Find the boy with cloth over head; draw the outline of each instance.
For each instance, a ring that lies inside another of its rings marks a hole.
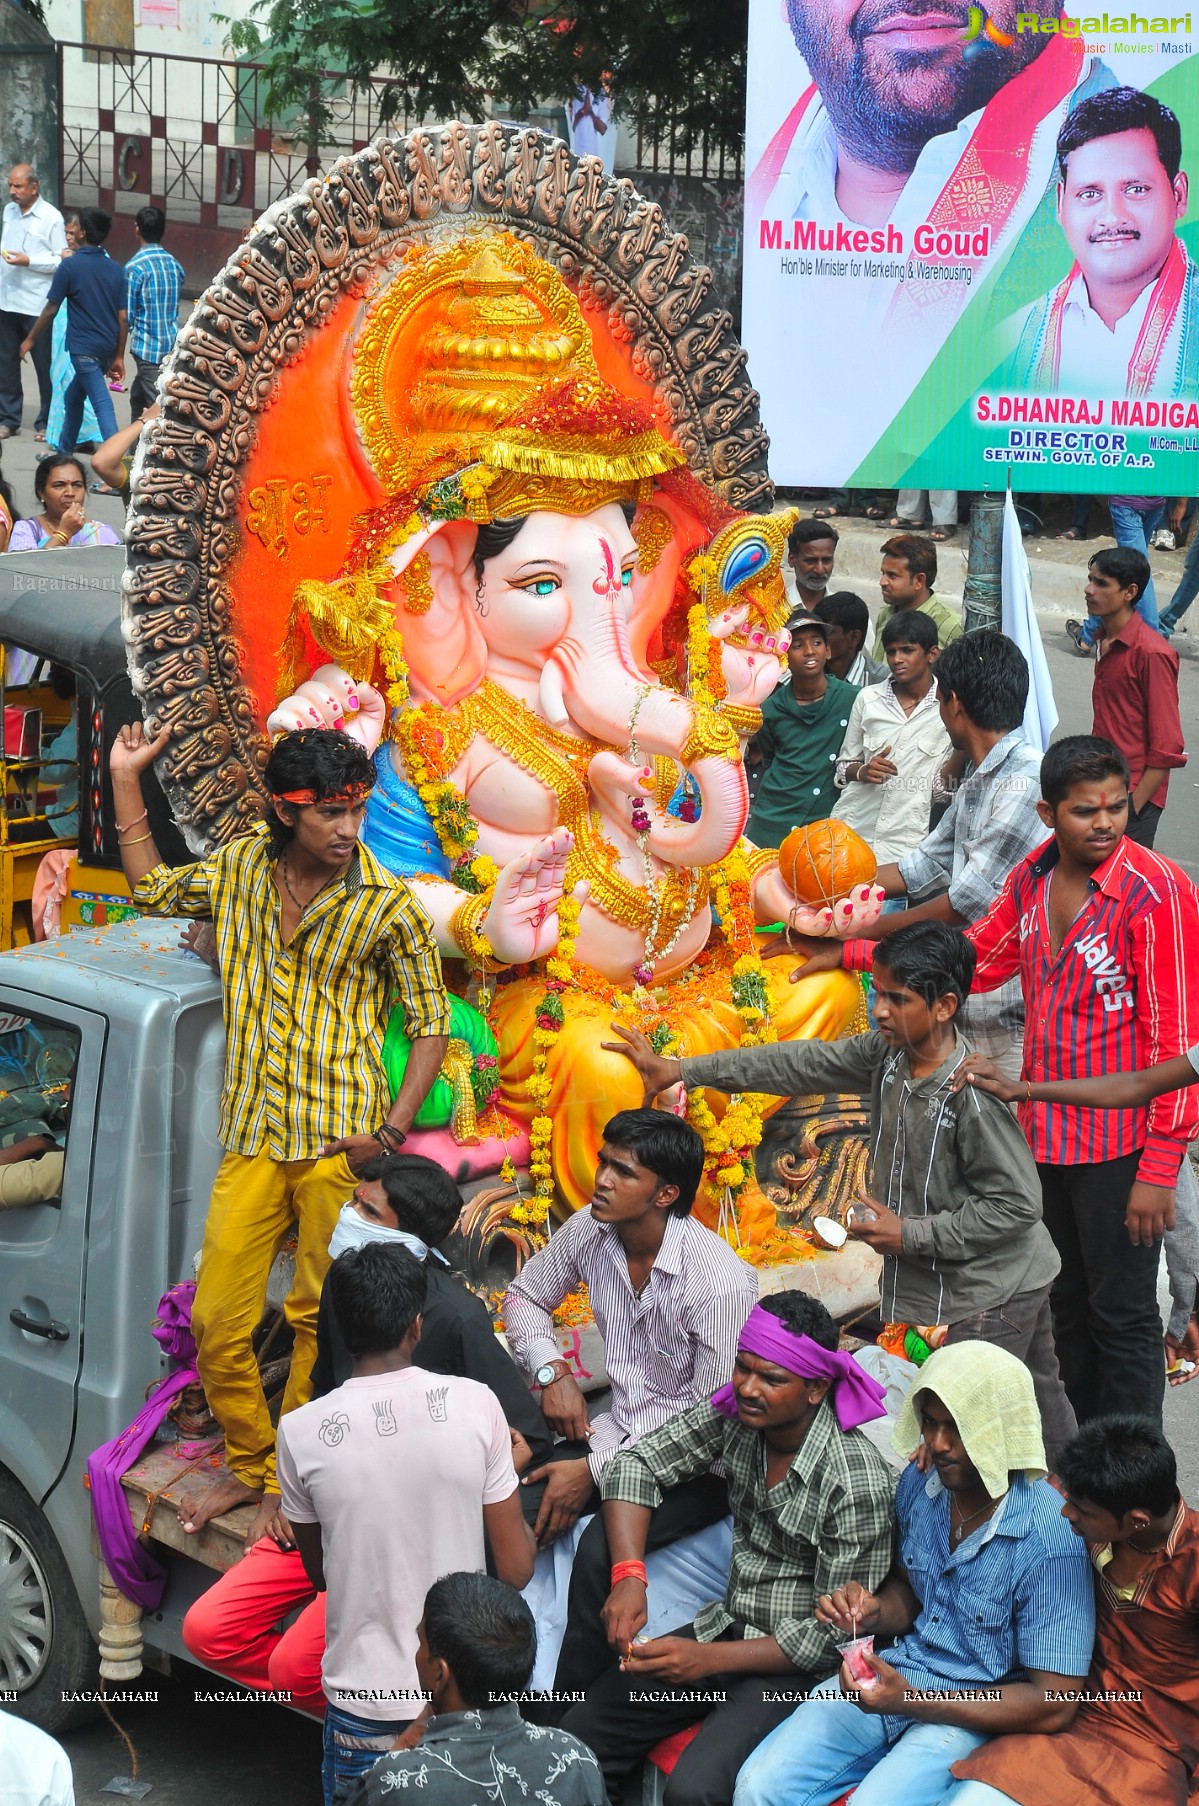
[[[902,1407],[894,1432],[895,1451],[906,1457],[922,1438],[928,1463],[907,1465],[897,1491],[898,1561],[878,1592],[854,1579],[819,1600],[816,1616],[842,1643],[863,1636],[893,1639],[885,1653],[857,1652],[874,1681],[855,1678],[844,1662],[749,1759],[738,1777],[733,1806],[828,1806],[849,1788],[857,1806],[937,1806],[953,1783],[949,1766],[991,1735],[1007,1731],[1054,1731],[1070,1725],[1077,1706],[1065,1697],[1090,1667],[1095,1621],[1088,1563],[1062,1517],[1060,1496],[1046,1481],[1044,1455],[1030,1375],[1016,1358],[983,1342],[941,1349],[927,1360]]]

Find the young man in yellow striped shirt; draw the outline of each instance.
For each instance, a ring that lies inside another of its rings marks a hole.
[[[207,1402],[225,1431],[228,1478],[195,1502],[185,1498],[179,1517],[190,1532],[238,1503],[262,1503],[250,1540],[268,1528],[278,1508],[273,1432],[250,1341],[264,1307],[269,1268],[294,1218],[298,1225],[295,1280],[284,1310],[295,1336],[283,1413],[308,1401],[319,1296],[335,1221],[364,1161],[399,1148],[445,1056],[450,1017],[430,921],[405,885],[380,866],[358,839],[375,768],[363,748],[347,734],[314,728],[279,737],[264,772],[269,799],[266,823],[193,864],[173,869],[163,864],[147,826],[140,775],[168,745],[169,728],[151,740],[138,724],[123,728],[109,755],[123,867],[138,906],[149,913],[211,919],[219,957],[227,1041],[220,1132],[225,1154],[213,1185],[192,1319]],[[381,1063],[382,1036],[397,993],[412,1049],[400,1090],[392,1100]]]

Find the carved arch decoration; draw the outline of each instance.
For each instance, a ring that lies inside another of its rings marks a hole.
[[[386,499],[354,425],[348,368],[350,350],[409,247],[480,229],[487,222],[516,235],[557,268],[583,307],[602,376],[651,409],[693,468],[725,501],[739,508],[769,510],[768,442],[730,316],[711,302],[711,273],[629,180],[606,177],[597,158],[577,158],[555,137],[506,125],[452,123],[373,144],[265,212],[184,325],[164,375],[161,416],[146,429],[134,473],[122,613],[132,673],[145,716],[176,730],[156,769],[190,847],[198,854],[228,841],[260,817],[260,777],[283,625],[296,581],[337,570],[357,516]]]

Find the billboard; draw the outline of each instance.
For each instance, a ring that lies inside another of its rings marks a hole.
[[[1015,0],[999,0],[992,12],[960,0],[750,0],[743,339],[771,438],[771,476],[783,484],[981,488],[1011,482],[1024,490],[1168,495],[1194,492],[1199,448],[1199,203],[1187,176],[1199,160],[1199,62],[1190,14],[1017,11]]]

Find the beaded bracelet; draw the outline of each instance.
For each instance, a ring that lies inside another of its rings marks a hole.
[[[127,824],[115,823],[116,833],[121,834],[127,832],[138,825],[141,822],[148,819],[148,810],[144,810],[140,815]]]

